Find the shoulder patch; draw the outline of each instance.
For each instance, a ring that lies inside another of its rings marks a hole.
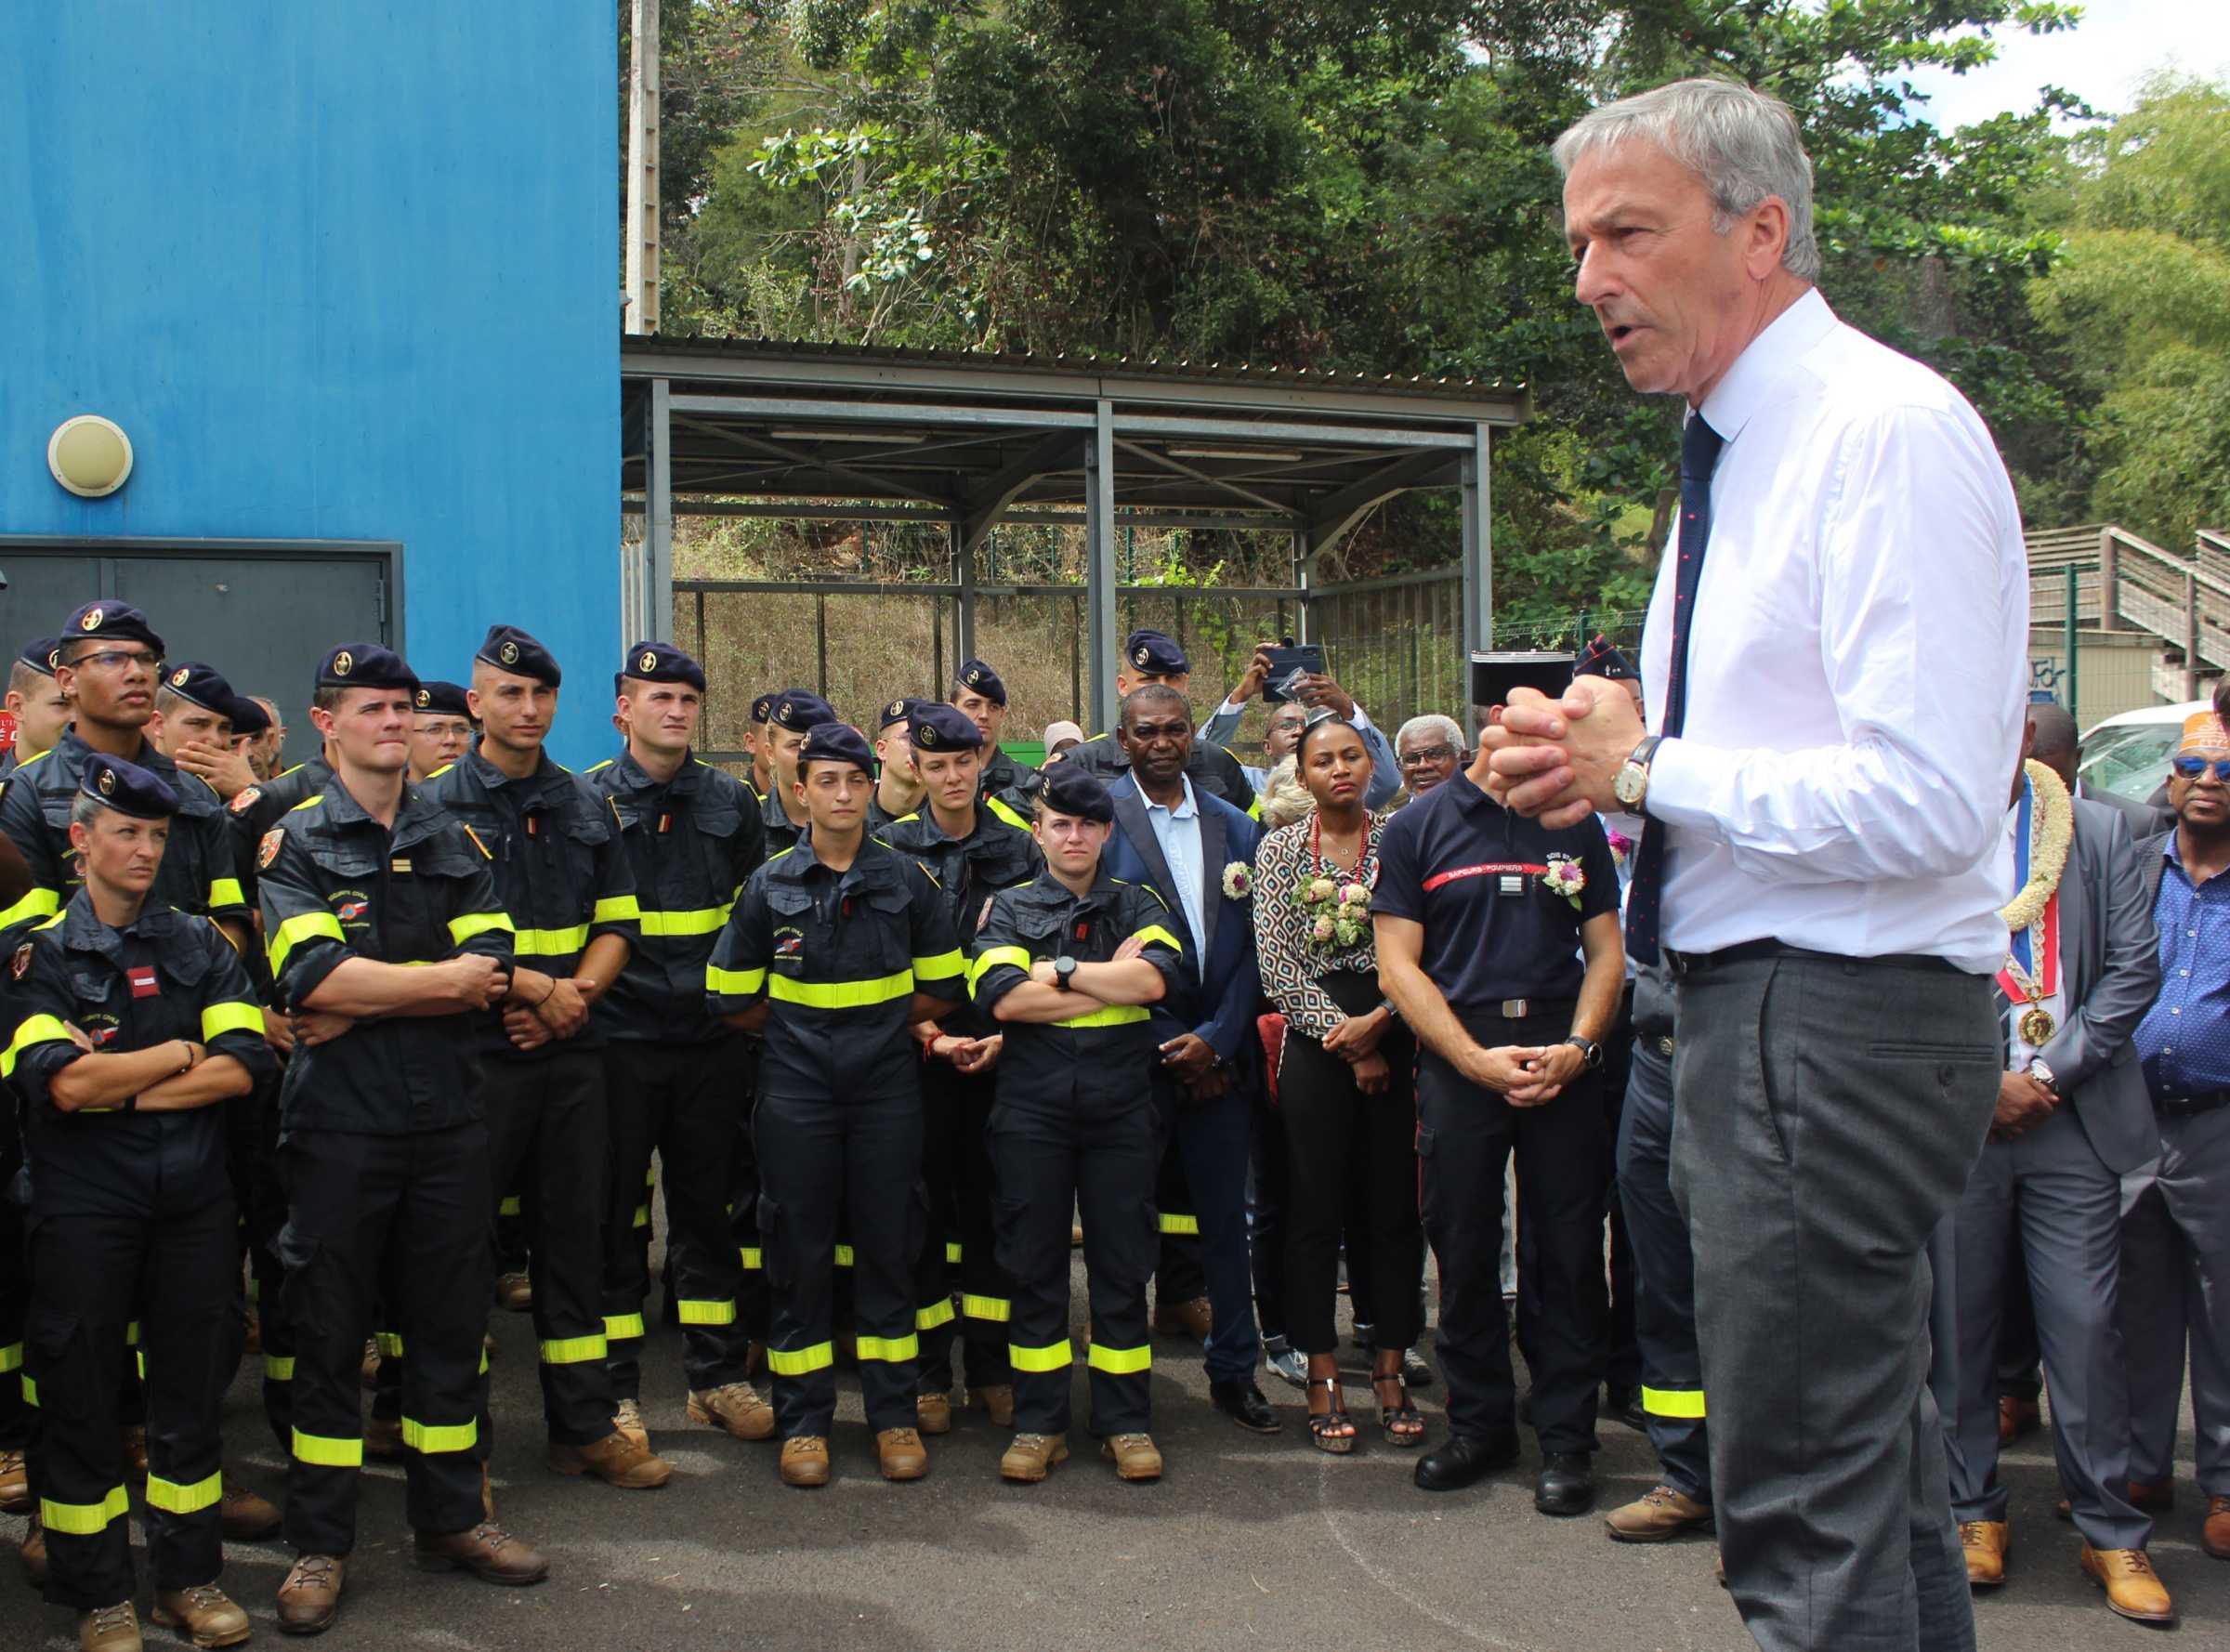
[[[31,942],[25,941],[18,948],[13,956],[10,968],[12,978],[19,981],[23,978],[30,969],[34,950]]]
[[[231,812],[238,814],[243,814],[253,807],[262,795],[259,788],[252,786],[239,793],[229,806]]]
[[[260,841],[257,857],[258,871],[268,870],[278,856],[284,839],[284,826],[275,826],[264,834]]]

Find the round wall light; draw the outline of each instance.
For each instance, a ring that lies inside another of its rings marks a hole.
[[[120,489],[132,472],[134,455],[130,440],[117,424],[100,415],[85,414],[70,418],[57,427],[50,438],[47,450],[48,467],[58,483],[75,495],[90,498],[103,497]]]

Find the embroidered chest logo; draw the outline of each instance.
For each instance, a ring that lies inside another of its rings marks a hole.
[[[802,931],[793,927],[781,927],[774,931],[773,962],[777,967],[796,968],[802,967],[804,961],[805,937]]]
[[[335,917],[345,925],[352,924],[362,925],[368,924],[370,901],[366,892],[351,889],[332,891],[327,898],[333,903]]]
[[[80,1026],[96,1048],[103,1047],[114,1041],[121,1030],[121,1025],[116,1016],[104,1014],[80,1016]]]

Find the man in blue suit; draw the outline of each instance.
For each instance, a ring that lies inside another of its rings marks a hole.
[[[1161,1211],[1164,1234],[1197,1228],[1212,1314],[1204,1357],[1214,1404],[1244,1428],[1273,1433],[1279,1427],[1254,1379],[1260,1346],[1253,1308],[1245,1206],[1251,1095],[1258,1076],[1254,1022],[1260,995],[1250,896],[1259,827],[1240,809],[1193,787],[1186,773],[1194,735],[1190,707],[1180,691],[1150,683],[1125,698],[1116,736],[1130,768],[1108,783],[1118,827],[1105,852],[1109,875],[1153,888],[1184,929],[1185,979],[1153,1008],[1161,1067],[1155,1077],[1157,1114],[1163,1141],[1173,1144],[1190,1194],[1192,1212]]]

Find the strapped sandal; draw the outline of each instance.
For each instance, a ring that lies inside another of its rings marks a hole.
[[[1397,1372],[1373,1373],[1372,1381],[1374,1396],[1381,1384],[1391,1381],[1398,1385],[1400,1396],[1399,1404],[1388,1407],[1382,1403],[1380,1422],[1387,1443],[1397,1448],[1413,1448],[1422,1444],[1425,1430],[1423,1416],[1410,1401],[1408,1383],[1403,1373]]]
[[[1309,1379],[1306,1385],[1310,1390],[1322,1385],[1331,1397],[1331,1408],[1324,1413],[1309,1412],[1306,1419],[1312,1445],[1330,1454],[1346,1454],[1353,1451],[1357,1439],[1351,1419],[1344,1405],[1340,1379],[1335,1376]],[[1332,1432],[1342,1426],[1348,1430],[1344,1434]]]

